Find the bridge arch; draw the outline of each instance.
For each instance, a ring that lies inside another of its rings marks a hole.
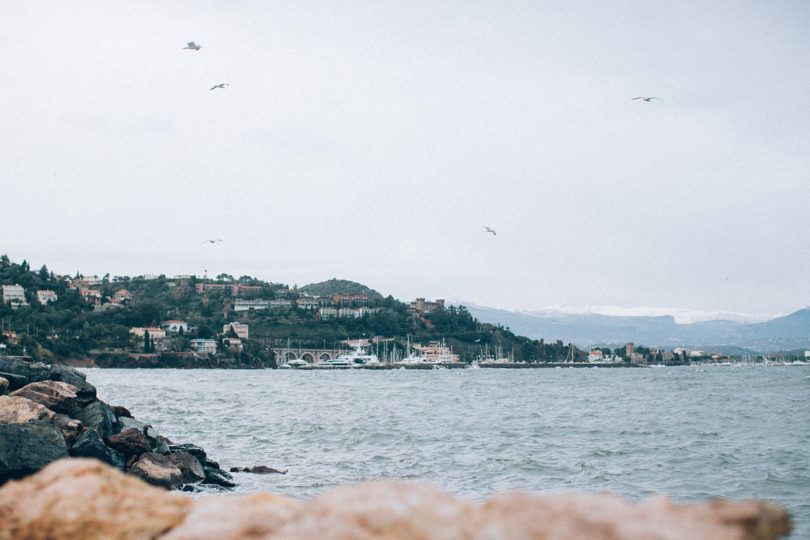
[[[308,352],[306,352],[301,355],[301,359],[306,361],[307,363],[311,364],[315,363],[315,358],[312,353]]]
[[[332,359],[331,355],[328,353],[325,352],[319,355],[319,361],[323,361],[330,360]]]
[[[296,354],[292,351],[288,351],[284,353],[284,359],[285,361],[296,360],[297,358]]]

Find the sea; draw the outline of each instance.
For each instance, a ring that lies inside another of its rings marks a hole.
[[[481,501],[500,491],[519,490],[547,494],[565,492],[614,492],[637,502],[662,493],[683,504],[719,498],[768,500],[789,507],[795,524],[791,538],[810,538],[810,366],[693,366],[627,369],[584,368],[546,369],[326,370],[259,370],[83,369],[103,401],[124,407],[172,441],[199,445],[224,468],[265,465],[288,473],[264,475],[234,473],[238,492],[268,491],[305,500],[336,486],[380,478],[430,481],[459,496]]]

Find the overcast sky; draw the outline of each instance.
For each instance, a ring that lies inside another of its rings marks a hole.
[[[332,1],[250,2],[38,2],[0,1],[0,253],[63,273],[252,275],[270,281],[301,285],[334,277],[355,280],[406,301],[418,296],[445,297],[510,309],[597,305],[782,314],[810,305],[810,5],[807,1],[621,2]],[[199,52],[182,49],[191,39],[203,45]],[[631,98],[655,95],[651,103]]]

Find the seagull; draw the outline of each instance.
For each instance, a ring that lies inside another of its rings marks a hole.
[[[202,242],[200,243],[206,243],[215,244],[219,242],[221,242],[224,240],[217,238],[219,239],[209,239]]]
[[[227,83],[221,83],[217,85],[215,85],[208,90],[210,91],[214,90],[218,88],[220,89],[224,89],[227,85],[228,86],[230,85]]]
[[[483,227],[487,233],[490,233],[494,235],[492,236],[496,236],[496,231],[491,228],[487,226],[483,226]]]
[[[636,100],[640,99],[646,102],[651,102],[656,97],[646,97],[640,96],[638,97],[632,98],[632,100]]]
[[[197,51],[202,47],[194,41],[190,42],[187,42],[187,46],[182,49],[195,50]]]

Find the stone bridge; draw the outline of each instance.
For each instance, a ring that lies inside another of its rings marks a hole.
[[[270,349],[276,356],[277,361],[279,365],[290,360],[302,359],[311,364],[327,360],[333,359],[342,353],[346,352],[345,350],[329,349],[300,348],[294,347],[271,347]]]

